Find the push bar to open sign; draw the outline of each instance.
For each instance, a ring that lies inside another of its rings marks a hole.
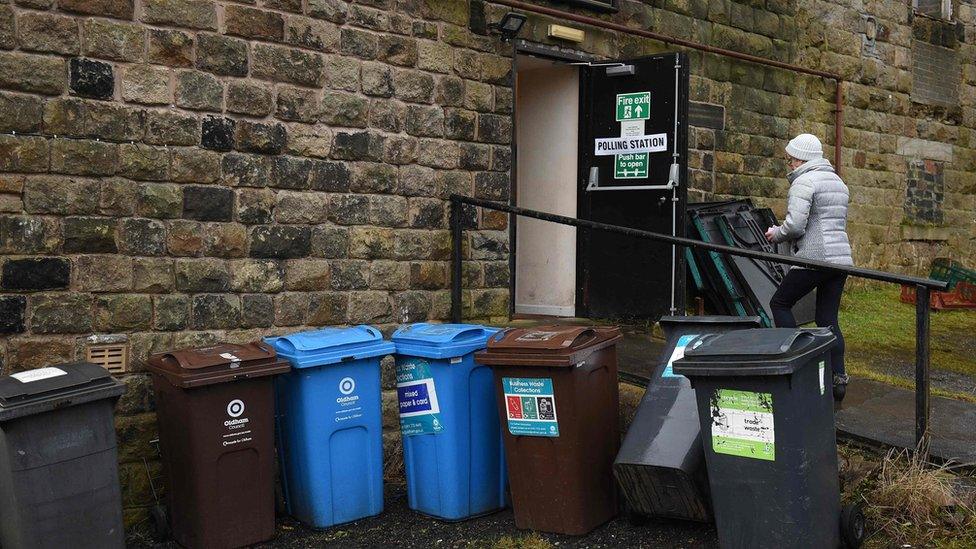
[[[632,137],[623,137],[605,138],[595,139],[594,156],[607,156],[636,153],[645,153],[662,152],[667,151],[668,147],[667,142],[667,134],[661,133],[662,134],[647,135]]]

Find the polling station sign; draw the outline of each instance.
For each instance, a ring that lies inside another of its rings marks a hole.
[[[643,153],[666,152],[668,149],[668,138],[666,132],[661,134],[647,135],[636,137],[623,137],[599,138],[595,140],[594,153],[595,156],[605,156],[629,154]]]
[[[513,435],[549,437],[558,437],[559,433],[552,379],[548,378],[503,378],[503,388],[509,432]]]

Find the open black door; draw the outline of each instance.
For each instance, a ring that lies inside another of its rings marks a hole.
[[[584,67],[581,76],[579,218],[667,234],[684,235],[687,194],[687,169],[688,59],[683,53],[670,53],[617,63]],[[630,317],[656,319],[663,315],[685,311],[685,260],[683,251],[669,245],[607,232],[579,231],[577,261],[577,314],[593,318]]]

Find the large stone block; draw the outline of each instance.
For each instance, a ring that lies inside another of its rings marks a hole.
[[[78,178],[39,175],[26,178],[23,196],[24,208],[26,212],[38,214],[77,215],[93,214],[97,213],[99,206],[99,186],[97,180]]]
[[[67,288],[70,282],[70,262],[64,258],[25,258],[21,259],[10,259],[3,263],[0,281],[0,288],[6,291],[31,291],[61,289]]]
[[[47,172],[49,163],[49,151],[48,142],[45,138],[8,135],[0,135],[0,170],[11,172]]]
[[[135,182],[120,178],[110,178],[101,180],[98,213],[105,216],[116,217],[134,216],[137,203],[137,197],[138,187]]]
[[[311,255],[315,257],[322,257],[332,259],[346,257],[348,250],[348,228],[323,225],[320,225],[313,228],[311,243]]]
[[[196,67],[204,71],[225,76],[246,76],[248,72],[248,44],[243,40],[237,39],[222,35],[201,33],[197,39]]]
[[[406,121],[405,128],[408,134],[419,136],[426,136],[443,137],[444,133],[445,119],[444,112],[441,108],[436,106],[414,105],[408,105],[406,113]]]
[[[325,92],[322,97],[319,121],[333,126],[350,127],[366,127],[367,123],[369,102],[365,98],[352,94],[340,92]]]
[[[142,256],[155,256],[164,255],[166,251],[166,230],[164,225],[161,221],[146,219],[125,219],[120,222],[119,229],[119,251],[124,254]]]
[[[220,155],[214,152],[195,148],[171,148],[171,180],[179,182],[188,182],[211,183],[218,180],[220,167]]]
[[[182,31],[165,29],[150,29],[148,35],[147,58],[148,62],[175,67],[190,67],[193,63],[193,35]]]
[[[275,207],[275,218],[278,223],[311,224],[323,223],[328,220],[329,206],[328,195],[318,192],[298,192],[282,191],[277,194],[277,203]]]
[[[390,296],[385,292],[377,291],[349,292],[348,315],[348,322],[355,324],[380,324],[393,321],[393,311]]]
[[[355,260],[339,260],[330,263],[331,273],[331,282],[333,290],[363,290],[369,288],[369,264],[367,261]]]
[[[274,325],[279,326],[295,326],[305,323],[308,309],[308,296],[304,293],[284,293],[277,295],[274,299]]]
[[[300,259],[298,260],[290,260],[285,263],[285,289],[292,291],[320,291],[330,288],[330,275],[329,260]]]
[[[2,52],[0,56],[0,88],[47,95],[58,95],[64,91],[66,83],[64,67],[64,62],[61,58],[49,57],[27,54]]]
[[[216,30],[217,24],[216,4],[208,0],[146,0],[143,4],[142,20],[147,23],[194,29],[209,30]]]
[[[260,258],[268,258],[289,259],[309,256],[311,235],[311,229],[306,226],[265,226],[254,227],[250,234],[250,256]]]
[[[75,286],[79,291],[92,292],[121,292],[128,291],[132,286],[133,276],[131,259],[126,257],[111,255],[88,255],[77,257],[74,262]]]
[[[146,144],[187,146],[199,144],[200,124],[196,117],[177,112],[163,111],[151,111],[146,112],[145,125],[146,132],[145,139]]]
[[[320,86],[324,84],[325,75],[324,70],[324,61],[321,55],[297,49],[263,44],[256,44],[253,49],[252,56],[252,75],[258,78],[307,86]]]
[[[245,152],[253,152],[267,154],[278,154],[282,151],[287,140],[287,133],[285,127],[280,124],[271,124],[241,120],[236,125],[236,148]]]
[[[15,334],[24,332],[26,325],[25,321],[27,300],[25,296],[5,295],[0,297],[0,334]]]
[[[334,52],[338,49],[340,40],[340,28],[331,23],[303,17],[290,16],[285,19],[284,42],[294,46],[326,52]]]
[[[239,222],[251,225],[272,223],[276,201],[274,192],[268,189],[241,189],[237,191],[237,218]]]
[[[135,258],[132,264],[133,291],[140,293],[167,293],[173,290],[175,283],[173,260],[166,258]]]
[[[92,331],[92,297],[87,294],[40,294],[31,298],[29,306],[31,331],[36,334],[63,334],[86,333]]]
[[[388,261],[381,260],[372,262],[371,266],[370,281],[370,287],[374,289],[385,290],[403,290],[409,288],[410,278],[410,264],[406,262]]]
[[[269,260],[254,260],[246,259],[232,262],[230,268],[232,275],[231,289],[236,292],[253,293],[271,293],[280,291],[284,285],[284,269],[280,262]]]
[[[213,76],[203,72],[187,70],[179,73],[176,81],[175,104],[180,107],[193,110],[221,111],[223,96],[223,85]]]
[[[111,296],[100,296],[95,299],[95,306],[93,330],[103,332],[121,332],[141,330],[148,330],[152,324],[152,301],[150,296],[138,295],[113,295]]]
[[[271,175],[272,159],[265,156],[235,153],[223,155],[221,162],[222,172],[222,184],[230,186],[245,187],[263,187],[268,185]]]
[[[115,238],[116,226],[116,220],[110,219],[83,217],[70,217],[63,220],[64,234],[63,250],[67,253],[114,253],[118,251]]]
[[[172,102],[172,96],[170,90],[170,71],[165,68],[148,65],[132,65],[121,70],[121,94],[124,101],[149,105],[168,104]]]
[[[394,84],[395,96],[400,99],[407,101],[423,103],[429,103],[432,101],[434,89],[434,78],[429,74],[424,72],[413,70],[406,69],[396,71],[394,75]]]
[[[58,220],[36,216],[0,216],[0,252],[11,254],[55,253],[60,250],[62,240],[61,235],[61,225]]]
[[[169,331],[173,331],[184,330],[189,327],[190,321],[190,297],[183,295],[162,295],[153,298],[155,311],[154,328],[158,330]]]
[[[133,14],[134,9],[132,0],[60,0],[57,8],[63,11],[89,15],[93,15],[117,18],[120,19],[131,19]]]
[[[69,81],[71,91],[80,96],[102,99],[111,98],[114,92],[115,77],[111,64],[88,59],[75,58],[70,61]],[[44,76],[46,70],[56,69],[63,73],[63,69],[60,64],[47,67],[40,66],[35,68],[42,70],[38,76]],[[59,94],[64,85],[57,86],[57,91],[52,81],[51,91]],[[63,82],[63,74],[55,80]],[[41,89],[26,90],[27,91],[36,91],[44,93]],[[0,64],[0,76],[4,73]]]
[[[318,92],[314,90],[286,87],[278,87],[276,115],[281,120],[311,123],[318,119],[321,109]]]
[[[44,104],[40,98],[31,96],[3,93],[0,96],[0,131],[5,132],[35,133],[39,132],[43,125]]]
[[[236,123],[234,119],[230,118],[214,116],[207,116],[202,120],[201,135],[201,146],[208,149],[219,151],[228,151],[233,148]]]
[[[242,306],[242,315],[241,328],[267,328],[272,326],[274,322],[274,302],[272,296],[261,294],[250,294],[241,296]]]
[[[393,230],[387,228],[365,227],[352,227],[350,231],[349,256],[352,258],[371,259],[393,258]]]
[[[92,138],[111,141],[139,141],[143,139],[145,129],[144,120],[144,110],[114,103],[98,102],[85,102],[84,115],[85,135]]]
[[[141,185],[138,191],[136,212],[145,217],[161,219],[181,217],[183,203],[181,186],[166,184],[154,184],[150,183]]]
[[[342,194],[333,196],[330,205],[329,216],[329,220],[336,224],[345,225],[357,225],[366,223],[368,220],[368,211],[369,197],[361,195]]]
[[[273,103],[272,91],[265,85],[247,81],[235,81],[229,83],[227,89],[227,110],[234,113],[260,117],[266,116],[272,111]]]
[[[81,25],[84,36],[84,54],[88,56],[117,61],[133,62],[142,60],[146,34],[146,29],[136,24],[130,23],[123,23],[101,19],[86,19]]]
[[[282,15],[276,12],[235,5],[227,5],[224,11],[224,20],[227,34],[238,36],[250,39],[280,42],[284,36],[284,19]]]
[[[205,256],[229,258],[239,258],[247,256],[247,227],[233,223],[208,223],[205,228],[203,252]]]
[[[177,290],[188,293],[207,292],[222,292],[229,291],[231,287],[231,272],[226,262],[218,259],[181,259],[176,261],[175,270],[175,281]]]
[[[384,227],[401,227],[406,225],[408,221],[408,203],[407,199],[401,196],[387,195],[373,195],[369,197],[369,207],[368,220],[369,224]]]
[[[22,49],[48,53],[56,53],[66,55],[77,54],[79,50],[79,27],[75,18],[48,13],[32,12],[24,12],[17,17],[17,25]]]
[[[157,181],[164,180],[169,176],[170,154],[165,148],[136,144],[124,144],[119,145],[118,175],[137,180],[148,180]]]
[[[346,293],[340,292],[317,292],[309,294],[308,315],[306,320],[306,324],[314,326],[343,324],[347,322],[348,316],[349,297]]]
[[[192,303],[192,326],[196,329],[217,329],[238,328],[241,323],[241,301],[238,296],[226,294],[203,294],[193,296]]]

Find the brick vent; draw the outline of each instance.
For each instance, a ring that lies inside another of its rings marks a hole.
[[[111,344],[107,345],[98,345],[92,346],[87,349],[86,357],[87,361],[103,367],[113,374],[120,374],[128,372],[128,348],[126,344]]]

